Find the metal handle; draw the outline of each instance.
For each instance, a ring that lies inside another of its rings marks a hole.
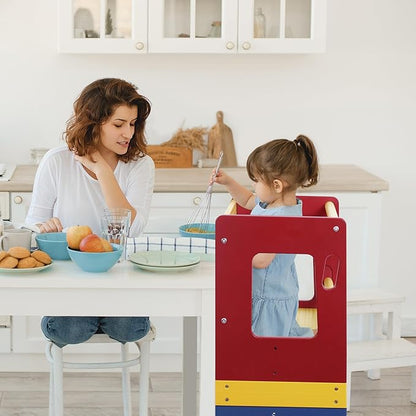
[[[223,151],[221,151],[219,155],[218,161],[216,166],[214,175],[216,176],[219,170],[223,157]],[[207,193],[212,193],[212,190],[214,182],[213,182],[208,186],[207,191]]]

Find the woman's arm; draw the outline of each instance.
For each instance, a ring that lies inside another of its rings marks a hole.
[[[58,176],[58,161],[53,157],[55,150],[47,153],[42,160],[37,169],[34,182],[32,194],[31,203],[24,223],[31,226],[36,225],[41,233],[50,232],[60,232],[63,228],[60,219],[52,216],[55,203],[57,197],[56,180]]]
[[[81,156],[75,155],[74,157],[96,176],[108,208],[125,208],[131,210],[131,222],[133,223],[137,213],[135,208],[130,203],[121,189],[115,177],[113,170],[98,151],[97,151],[88,156]]]

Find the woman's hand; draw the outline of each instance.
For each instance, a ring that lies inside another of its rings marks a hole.
[[[63,228],[59,219],[60,218],[54,217],[44,222],[36,224],[38,226],[40,233],[61,232]]]
[[[86,168],[90,171],[97,176],[106,169],[110,171],[110,167],[103,157],[99,151],[95,151],[89,155],[81,156],[74,154],[74,158],[82,164]]]

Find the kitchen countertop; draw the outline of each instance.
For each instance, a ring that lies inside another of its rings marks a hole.
[[[311,188],[302,189],[302,193],[307,192],[374,192],[387,191],[389,187],[388,182],[374,175],[355,165],[328,165],[320,165],[321,170],[319,183]],[[212,168],[185,168],[171,169],[161,168],[156,170],[154,192],[205,192],[207,188]],[[37,165],[18,165],[10,181],[0,182],[0,192],[31,192],[33,187],[33,183]],[[252,188],[252,183],[247,174],[245,167],[223,169],[240,183],[250,189]],[[221,186],[214,186],[214,192],[226,192],[225,187]]]

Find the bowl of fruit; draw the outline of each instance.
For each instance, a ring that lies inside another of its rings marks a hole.
[[[67,231],[67,242],[68,244],[67,251],[71,260],[75,262],[81,269],[87,272],[95,272],[93,273],[105,272],[112,268],[119,260],[123,252],[123,246],[110,243],[106,240],[93,233],[89,226],[78,226],[69,227]]]

